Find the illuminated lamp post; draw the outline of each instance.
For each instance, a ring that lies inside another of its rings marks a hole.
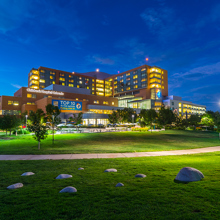
[[[134,119],[135,115],[132,115],[132,122],[134,126]]]
[[[52,119],[53,127],[53,145],[54,143],[54,117],[56,116],[52,115]]]

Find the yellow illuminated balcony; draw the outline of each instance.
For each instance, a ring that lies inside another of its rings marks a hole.
[[[35,84],[33,85],[39,85],[39,81],[37,80],[31,80],[30,82],[30,86],[31,85]]]
[[[151,83],[150,88],[161,88],[161,85],[157,84],[152,84]]]
[[[35,89],[39,89],[39,86],[33,85],[31,85],[30,88]]]
[[[157,68],[152,68],[151,67],[150,72],[156,72],[161,73],[161,69]]]
[[[32,74],[37,75],[39,75],[39,71],[37,70],[32,70],[32,72],[31,70]]]
[[[104,93],[100,92],[96,92],[96,95],[103,96],[104,96]]]
[[[102,80],[96,79],[96,83],[104,83],[104,80]]]
[[[38,80],[39,78],[40,77],[36,75],[32,75],[31,77],[30,75],[30,80],[35,79],[33,80]]]
[[[156,73],[151,73],[150,76],[150,78],[156,78],[154,77],[158,78],[161,78],[161,75]]]

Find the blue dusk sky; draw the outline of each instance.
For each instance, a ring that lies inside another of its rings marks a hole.
[[[0,95],[13,95],[17,89],[28,84],[28,74],[31,68],[37,68],[41,66],[72,72],[85,72],[94,71],[97,67],[103,72],[114,74],[125,71],[144,64],[153,65],[168,70],[169,95],[181,96],[185,100],[208,106],[207,110],[220,111],[220,4],[220,0],[186,0],[182,1],[174,0],[73,0],[0,0],[0,86]],[[148,57],[149,61],[144,60]]]

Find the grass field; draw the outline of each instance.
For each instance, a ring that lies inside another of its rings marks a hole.
[[[170,219],[209,219],[220,219],[220,202],[219,198],[220,190],[220,152],[212,153],[183,156],[173,156],[138,158],[106,159],[76,160],[44,161],[0,161],[0,219],[17,219],[83,219]],[[173,181],[179,170],[185,166],[189,166],[198,169],[203,173],[205,177],[202,181],[185,184],[178,184]],[[60,190],[67,186],[73,186],[77,188],[78,192],[74,194],[59,193]],[[15,190],[6,190],[7,186],[21,181],[25,187]],[[73,178],[58,180],[54,179],[61,173],[73,174]],[[27,177],[21,177],[22,172],[32,171],[37,174]],[[119,171],[116,173],[103,173],[106,168],[115,168]],[[138,173],[142,173],[148,176],[142,179],[133,177]],[[124,183],[125,187],[114,187],[119,182]],[[78,167],[84,167],[85,170],[78,171]]]
[[[55,135],[55,144],[52,146],[52,135],[49,135],[47,139],[42,141],[40,152],[37,148],[37,143],[31,135],[9,136],[0,135],[0,154],[57,154],[80,153],[101,153],[124,152],[139,152],[171,150],[187,149],[207,147],[220,145],[220,142],[218,137],[218,133],[214,132],[190,131],[166,130],[168,131],[156,132],[151,133],[149,132],[131,132],[103,133],[69,134]]]

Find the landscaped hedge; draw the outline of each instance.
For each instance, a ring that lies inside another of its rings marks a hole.
[[[18,130],[17,130],[17,134],[30,134],[30,132],[28,130],[24,129],[20,129]],[[15,129],[13,132],[14,135],[16,133]]]
[[[133,131],[146,132],[151,128],[149,127],[143,127],[135,128],[137,127],[132,127],[131,130]]]

